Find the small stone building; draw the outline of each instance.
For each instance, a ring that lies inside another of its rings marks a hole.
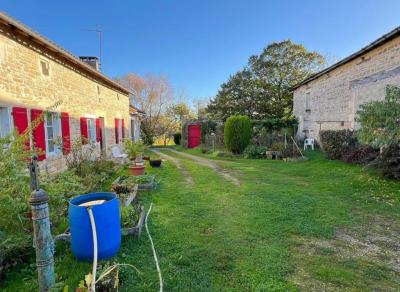
[[[41,167],[51,172],[65,169],[65,160],[63,154],[69,154],[72,141],[84,137],[92,142],[108,156],[111,152],[111,147],[122,143],[122,139],[131,137],[129,103],[129,92],[119,84],[110,79],[100,72],[97,57],[86,57],[78,58],[19,22],[0,12],[0,135],[4,136],[16,129],[20,133],[24,132],[30,123],[45,111],[50,112],[32,133],[28,146],[43,149],[42,153],[39,157]],[[63,153],[60,149],[60,143],[56,143],[57,137],[62,143]]]
[[[139,141],[141,138],[141,121],[144,116],[146,116],[146,113],[143,111],[131,105],[130,106],[129,111],[131,118],[131,137],[133,141]]]
[[[357,112],[361,104],[371,101],[384,99],[386,85],[400,85],[400,26],[355,53],[305,80],[294,87],[294,115],[299,119],[298,138],[302,138],[306,136],[318,139],[320,130],[358,129]]]

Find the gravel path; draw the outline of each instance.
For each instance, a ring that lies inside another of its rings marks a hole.
[[[196,162],[201,165],[208,167],[214,170],[227,180],[231,182],[237,186],[241,186],[239,180],[226,170],[227,169],[222,168],[212,160],[193,155],[183,152],[177,151],[172,149],[168,149],[168,151],[170,151],[176,154],[192,160]]]
[[[190,172],[186,169],[186,167],[181,164],[180,160],[174,157],[161,152],[157,149],[150,149],[158,155],[163,159],[165,159],[171,162],[176,166],[178,170],[180,170],[184,177],[185,181],[185,183],[189,186],[193,186],[194,184],[194,182]]]

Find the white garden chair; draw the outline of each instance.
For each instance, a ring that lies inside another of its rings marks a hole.
[[[111,149],[112,154],[113,158],[123,163],[125,162],[128,156],[127,154],[122,152],[120,148],[121,147],[115,146],[114,145]]]
[[[305,150],[310,146],[313,151],[314,149],[314,139],[312,138],[306,138],[304,141],[304,150]]]

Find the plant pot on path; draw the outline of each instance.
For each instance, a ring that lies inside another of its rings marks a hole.
[[[159,167],[161,166],[161,162],[163,161],[159,160],[150,160],[149,162],[151,167]]]

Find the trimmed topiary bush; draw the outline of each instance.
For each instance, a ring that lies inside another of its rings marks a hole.
[[[241,154],[249,143],[252,135],[252,128],[250,119],[246,116],[239,115],[235,115],[228,118],[225,123],[224,130],[224,136],[225,144],[227,149],[235,154]]]
[[[175,133],[173,136],[173,138],[175,145],[180,145],[181,143],[182,134],[180,133]]]
[[[356,148],[357,144],[357,140],[354,131],[350,130],[326,130],[320,132],[320,140],[323,151],[325,152],[328,158],[334,160],[338,160],[342,159],[343,155],[347,154],[352,150]]]

